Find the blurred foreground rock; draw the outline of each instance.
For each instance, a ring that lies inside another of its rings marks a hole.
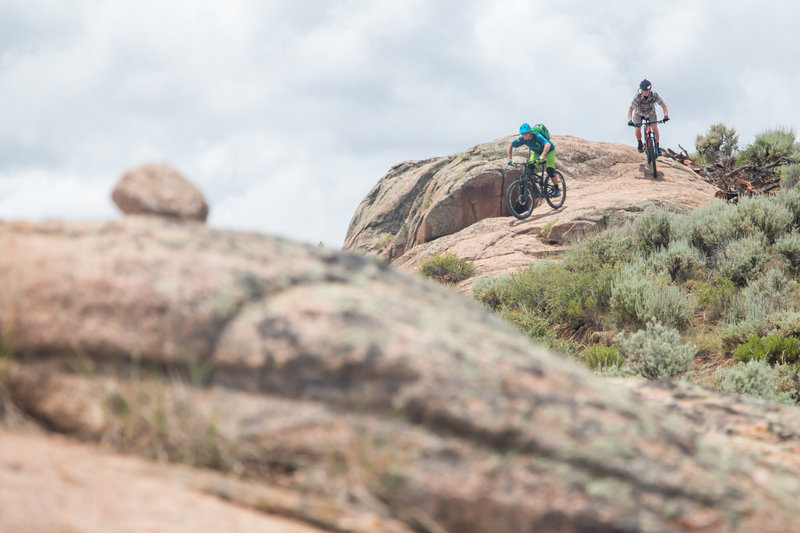
[[[0,322],[4,357],[0,359],[0,413],[10,429],[32,424],[155,459],[189,463],[182,485],[261,511],[290,516],[329,531],[441,532],[584,531],[788,531],[795,527],[800,491],[800,410],[716,395],[700,390],[628,381],[605,381],[537,345],[463,296],[369,258],[252,234],[228,232],[162,218],[134,217],[111,222],[0,223]],[[25,497],[16,491],[12,500],[0,501],[0,509]]]
[[[33,433],[10,433],[0,427],[0,531],[11,533],[56,533],[229,532],[320,533],[325,531],[294,520],[274,516],[225,501],[218,495],[187,482],[193,472],[177,466],[156,465],[141,459],[116,455],[92,445],[80,445],[61,438]],[[214,482],[223,487],[228,481],[220,475]]]

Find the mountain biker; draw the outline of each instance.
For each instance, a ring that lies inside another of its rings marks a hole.
[[[507,150],[508,164],[512,165],[512,150],[523,145],[529,146],[530,152],[529,164],[534,163],[546,163],[546,167],[547,173],[553,182],[554,188],[551,194],[552,198],[560,196],[560,184],[555,173],[555,148],[554,144],[540,133],[533,130],[531,126],[527,123],[523,123],[519,129],[520,136],[509,143]]]
[[[644,151],[641,128],[642,121],[644,117],[648,117],[651,122],[656,141],[656,153],[660,155],[659,141],[660,136],[656,121],[657,117],[655,109],[655,104],[659,104],[662,108],[664,113],[663,122],[667,122],[669,119],[667,105],[656,92],[651,90],[652,85],[649,80],[643,79],[639,85],[639,91],[635,96],[628,110],[628,126],[635,126],[635,136],[637,140],[637,148],[640,153]]]

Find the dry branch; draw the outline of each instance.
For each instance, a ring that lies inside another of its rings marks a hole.
[[[778,161],[764,166],[750,164],[735,168],[719,163],[708,165],[698,165],[690,158],[686,149],[679,145],[680,153],[668,148],[662,150],[662,154],[690,168],[706,181],[719,189],[716,197],[725,199],[730,202],[736,202],[740,196],[751,196],[761,194],[774,194],[780,190],[780,177],[775,169],[781,164],[794,163],[798,161],[788,158],[782,158]]]

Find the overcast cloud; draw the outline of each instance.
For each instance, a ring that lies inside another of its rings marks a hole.
[[[252,230],[340,248],[355,208],[388,169],[399,161],[451,154],[515,132],[521,122],[545,122],[553,133],[604,141],[633,143],[633,131],[625,125],[627,108],[641,78],[648,77],[669,106],[672,121],[662,129],[662,145],[693,150],[695,137],[717,121],[736,128],[744,145],[767,127],[799,127],[798,70],[800,2],[769,0],[761,2],[679,0],[659,3],[583,0],[548,2],[513,0],[422,1],[158,0],[0,0],[0,219],[109,218],[120,216],[109,195],[124,170],[148,161],[168,161],[202,189],[210,205],[210,226]]]

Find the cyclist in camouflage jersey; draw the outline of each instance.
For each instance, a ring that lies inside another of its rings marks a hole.
[[[635,126],[635,135],[638,143],[637,148],[640,153],[644,151],[642,140],[641,124],[644,117],[648,117],[651,122],[656,141],[656,150],[660,155],[659,142],[660,137],[658,128],[656,123],[657,119],[655,104],[659,104],[662,107],[664,115],[663,120],[666,123],[669,119],[667,105],[656,92],[651,90],[651,82],[644,78],[640,83],[638,92],[631,103],[628,112],[628,126]]]

